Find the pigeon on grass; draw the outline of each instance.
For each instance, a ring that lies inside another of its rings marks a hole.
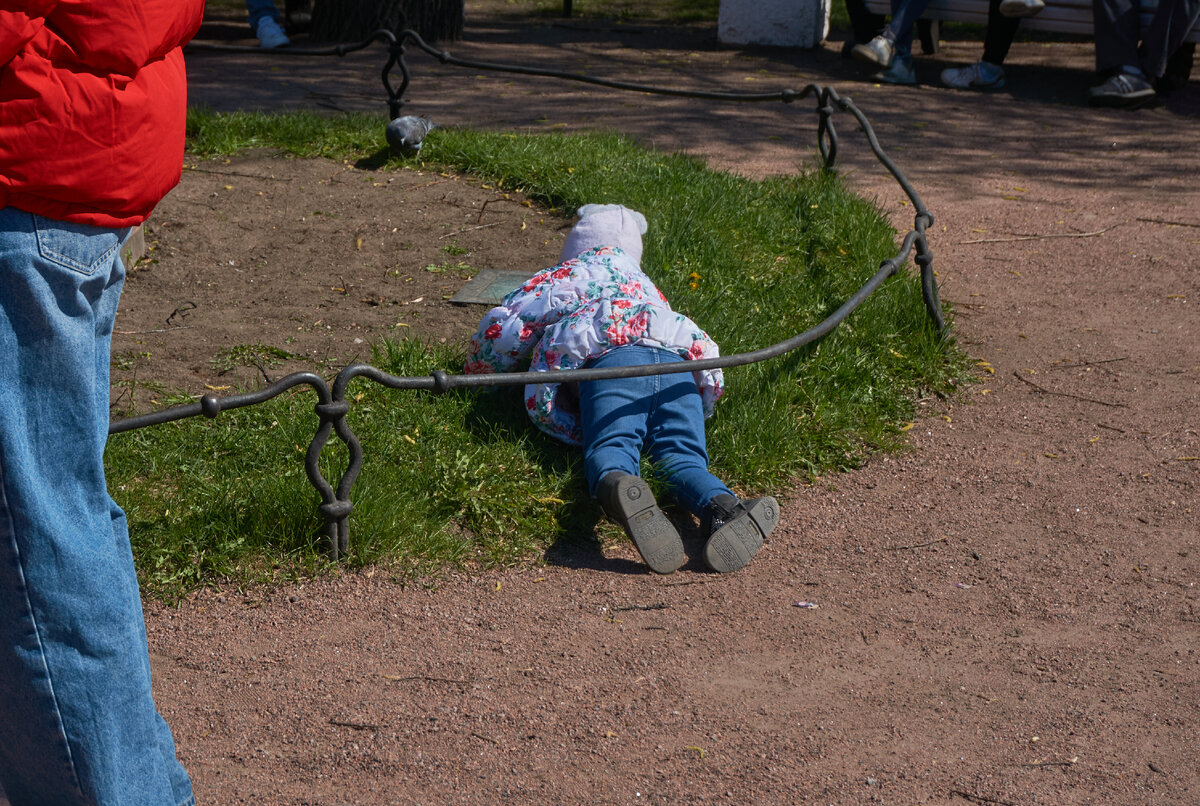
[[[408,116],[402,116],[393,120],[387,125],[385,133],[386,139],[393,154],[401,156],[411,156],[419,154],[425,137],[435,126],[428,117]]]

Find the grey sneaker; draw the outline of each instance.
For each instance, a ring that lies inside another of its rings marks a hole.
[[[1156,93],[1152,85],[1143,77],[1128,73],[1118,73],[1099,85],[1090,89],[1088,101],[1092,107],[1137,108],[1145,105],[1155,99]]]
[[[1014,18],[1030,17],[1039,13],[1045,8],[1045,4],[1044,0],[1001,0],[999,7],[999,12],[1004,16]]]
[[[889,68],[873,76],[874,80],[884,83],[900,85],[914,85],[918,83],[911,58],[906,58],[898,55],[893,61]]]
[[[895,49],[893,45],[888,39],[881,35],[874,38],[868,43],[855,45],[851,50],[851,55],[856,59],[863,62],[885,68],[890,67],[895,57]]]
[[[647,484],[639,477],[615,471],[605,475],[598,485],[597,496],[606,514],[623,528],[648,566],[656,573],[667,574],[674,572],[686,561],[682,540],[674,526],[658,506]]]
[[[730,495],[723,494],[715,497],[706,508],[701,521],[701,533],[706,539],[703,555],[706,562],[712,570],[722,573],[737,571],[749,563],[778,523],[779,517],[779,506],[773,497],[757,498],[742,502]]]
[[[959,68],[948,68],[940,73],[943,84],[956,89],[973,89],[978,90],[999,89],[1005,86],[1005,76],[1001,67],[984,61],[975,64]]]
[[[272,49],[288,45],[290,41],[280,25],[270,17],[263,17],[257,24],[256,33],[262,49]]]

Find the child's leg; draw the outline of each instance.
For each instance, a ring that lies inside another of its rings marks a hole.
[[[701,518],[701,531],[705,541],[704,558],[709,567],[719,572],[732,572],[744,567],[753,557],[778,522],[779,510],[774,498],[759,498],[741,502],[726,486],[709,471],[702,403],[691,373],[665,377],[674,379],[660,391],[648,419],[647,451],[667,474],[667,480],[677,500]],[[664,360],[683,360],[673,355]]]
[[[596,497],[600,480],[609,473],[616,471],[638,476],[641,450],[646,434],[648,413],[660,376],[634,377],[579,383],[580,422],[582,431],[586,478],[590,495]],[[617,367],[653,363],[657,350],[631,346],[614,349],[589,363],[588,368]]]
[[[646,442],[647,452],[665,474],[667,483],[674,497],[693,514],[701,517],[705,508],[715,496],[723,494],[732,495],[728,487],[709,471],[702,400],[691,372],[662,376],[663,386],[656,399],[656,404],[649,414]],[[682,358],[674,354],[662,353],[664,362],[683,362]]]
[[[686,559],[678,532],[658,507],[648,486],[638,475],[641,449],[646,436],[648,414],[655,406],[665,376],[645,376],[579,383],[580,422],[583,434],[586,479],[591,495],[599,499],[607,515],[623,527],[650,568],[659,573],[669,573],[681,566]],[[592,362],[591,367],[631,366],[657,363],[664,352],[651,348],[629,346],[613,350]]]

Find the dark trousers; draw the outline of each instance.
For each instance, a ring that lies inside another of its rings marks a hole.
[[[1200,0],[1161,0],[1145,35],[1141,37],[1138,0],[1093,0],[1095,44],[1097,70],[1103,73],[1123,67],[1139,65],[1149,77],[1158,77],[1164,73],[1168,60],[1182,45],[1188,33],[1200,15]]]
[[[983,61],[999,66],[1003,64],[1014,38],[1020,23],[1020,18],[1008,17],[999,12],[1000,0],[989,0],[988,17],[984,43]]]
[[[845,0],[845,4],[852,28],[854,41],[858,43],[867,43],[881,32],[886,20],[883,15],[875,14],[868,9],[865,0]]]

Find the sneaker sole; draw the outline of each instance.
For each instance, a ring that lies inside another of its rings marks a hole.
[[[915,86],[919,83],[915,77],[909,78],[890,77],[883,73],[878,73],[871,78],[877,82],[897,86]]]
[[[968,91],[981,91],[996,90],[1004,88],[1006,79],[1002,77],[993,82],[987,83],[981,83],[973,82],[965,84],[957,84],[949,82],[943,76],[941,79],[943,85],[952,89]]]
[[[1089,106],[1099,108],[1112,108],[1137,109],[1154,103],[1157,99],[1157,93],[1153,90],[1129,95],[1097,95],[1089,96],[1088,102]]]
[[[728,522],[709,539],[704,548],[704,559],[711,569],[720,573],[730,573],[745,567],[761,547],[765,538],[771,534],[779,520],[779,507],[774,497],[763,497],[750,502],[745,514]]]
[[[647,565],[657,574],[670,574],[683,565],[686,559],[682,541],[674,526],[658,506],[647,484],[638,476],[626,476],[617,483],[613,503],[618,511],[614,513]]]

